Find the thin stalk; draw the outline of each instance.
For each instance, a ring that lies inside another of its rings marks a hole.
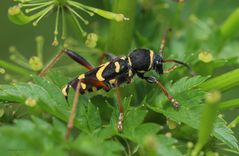
[[[13,55],[10,56],[11,61],[12,61],[21,66],[28,69],[31,69],[28,63],[27,64],[28,61],[23,60],[20,58],[18,58],[18,56],[13,54]]]
[[[222,101],[219,105],[220,110],[232,109],[233,108],[239,107],[239,98],[234,99],[230,100],[223,102]]]
[[[55,23],[54,37],[54,41],[59,42],[57,40],[58,32],[59,18],[60,10],[60,6],[58,6],[57,9],[57,11]]]
[[[221,75],[211,79],[201,84],[199,87],[206,91],[212,90],[212,89],[216,90],[225,91],[233,87],[235,87],[239,85],[239,68],[234,70],[233,70]]]
[[[52,1],[48,2],[39,3],[25,4],[20,4],[21,7],[27,7],[36,6],[43,5],[54,2]]]
[[[65,17],[66,19],[63,6],[61,6],[62,18],[62,34],[61,38],[64,39],[66,38],[66,28],[67,30],[66,25],[66,21]]]
[[[26,13],[30,13],[31,12],[45,7],[53,3],[53,1],[47,3],[46,4],[35,7],[30,9],[26,9]]]
[[[50,6],[45,9],[40,12],[42,12],[40,17],[35,21],[34,20],[33,25],[36,26],[41,19],[55,6],[52,5]]]
[[[83,36],[86,36],[87,33],[83,30],[80,24],[75,15],[71,12],[70,12],[75,23],[78,29],[79,29]]]
[[[71,7],[67,6],[67,8],[71,11],[81,20],[87,25],[89,22],[80,15],[73,9]]]
[[[25,69],[15,65],[2,60],[0,60],[0,66],[4,68],[12,71],[25,76],[28,76],[33,73]]]
[[[36,39],[36,50],[37,56],[41,61],[42,63],[43,61],[43,55],[42,57],[43,53],[43,50],[44,40],[42,36],[38,36]]]
[[[82,4],[72,1],[67,1],[67,3],[71,5],[72,6],[73,6],[85,12],[91,16],[92,16],[95,14],[91,12],[82,7]]]

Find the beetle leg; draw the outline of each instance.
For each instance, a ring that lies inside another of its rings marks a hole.
[[[71,50],[67,49],[62,50],[65,52],[63,53],[65,53],[76,62],[82,65],[88,69],[88,70],[92,70],[94,67],[85,59],[81,56],[75,52]]]
[[[175,109],[179,109],[180,105],[168,92],[161,82],[154,77],[146,77],[142,74],[138,73],[136,74],[141,78],[145,80],[149,83],[155,84],[159,85],[159,86],[162,90],[165,95],[172,104]]]
[[[77,84],[76,91],[74,97],[73,103],[71,109],[70,115],[68,120],[67,129],[65,136],[65,140],[67,141],[68,140],[71,133],[71,131],[74,125],[74,121],[76,113],[76,111],[78,103],[78,99],[80,94],[81,80],[79,80]]]
[[[163,36],[162,40],[161,41],[160,49],[159,50],[159,54],[163,55],[164,47],[165,49],[166,41],[167,33],[172,31],[170,27]]]
[[[106,58],[108,61],[111,61],[115,59],[116,57],[116,56],[110,53],[105,52],[100,56],[99,60],[99,64],[102,64],[104,59]]]
[[[57,62],[64,52],[62,49],[50,62],[39,74],[40,77],[42,77],[46,75],[51,67]]]
[[[118,99],[119,111],[118,126],[117,127],[119,131],[122,131],[123,129],[123,107],[122,102],[120,97],[119,86],[117,79],[115,85],[116,90],[117,98]]]
[[[50,62],[39,74],[39,76],[43,77],[44,76],[48,73],[49,69],[52,68],[52,67],[59,59],[62,55],[64,53],[65,53],[71,58],[78,63],[82,65],[88,69],[88,70],[92,70],[94,67],[87,61],[81,56],[75,52],[72,51],[68,49],[64,49],[60,51]]]

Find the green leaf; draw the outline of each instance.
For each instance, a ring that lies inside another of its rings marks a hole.
[[[91,132],[101,127],[101,118],[99,113],[99,109],[95,107],[92,103],[89,103],[88,105],[87,116],[87,120],[89,128]]]
[[[147,137],[144,140],[144,146],[143,146],[145,151],[145,155],[156,156],[182,156],[181,152],[178,150],[174,144],[178,142],[174,138],[170,138],[163,135],[160,135],[156,136],[152,135]]]
[[[54,127],[48,123],[38,118],[34,117],[32,117],[33,121],[25,120],[17,120],[15,125],[13,126],[4,126],[0,128],[0,149],[4,149],[6,150],[1,150],[1,154],[7,153],[5,154],[9,156],[9,152],[13,154],[20,153],[28,155],[36,155],[40,153],[38,152],[47,153],[44,155],[49,155],[48,152],[54,149],[62,155],[66,155],[64,151],[63,150],[64,140],[64,136],[62,135],[54,135],[55,129],[57,129],[58,128]]]
[[[166,98],[161,93],[149,107],[156,112],[163,113],[166,117],[171,119],[177,122],[181,123],[181,122],[193,128],[198,129],[200,123],[199,123],[202,110],[202,106],[201,102],[204,96],[204,92],[197,88],[196,87],[201,84],[208,78],[206,77],[197,76],[189,79],[187,78],[183,78],[177,82],[172,85],[169,90],[172,95],[178,100],[181,105],[180,109],[177,111],[171,107],[163,107],[162,109],[162,103],[164,102],[159,102],[163,99],[165,104],[167,102]],[[233,132],[228,128],[227,128],[225,123],[220,121],[218,118],[214,124],[214,128],[212,134],[218,139],[225,143],[232,148],[239,150],[238,146],[236,138],[233,136]],[[166,104],[171,105],[169,102]]]
[[[122,146],[118,143],[113,141],[107,140],[109,141],[104,141],[100,139],[93,136],[85,135],[86,134],[81,134],[74,142],[69,145],[79,154],[77,155],[85,155],[102,156],[102,155],[109,156],[118,156],[120,151],[122,151],[123,150]]]
[[[157,137],[159,145],[158,152],[160,156],[166,156],[170,155],[177,156],[182,156],[182,155],[179,150],[175,147],[173,147],[173,144],[177,142],[174,138],[169,138],[163,135],[160,135]]]

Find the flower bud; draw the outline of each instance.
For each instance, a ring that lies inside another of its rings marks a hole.
[[[177,127],[177,123],[174,121],[170,119],[167,120],[167,124],[170,130],[171,129],[175,129]]]
[[[85,45],[90,48],[95,48],[97,44],[98,39],[98,35],[94,33],[89,33],[87,36],[87,38],[85,42]]]
[[[31,68],[35,71],[38,71],[42,69],[43,65],[41,61],[38,57],[34,56],[29,59],[29,64]]]
[[[213,57],[211,53],[204,51],[202,52],[198,55],[198,59],[205,63],[208,63],[212,61],[213,59]]]
[[[221,93],[219,91],[215,90],[208,92],[205,97],[205,99],[206,103],[210,103],[208,104],[212,103],[211,104],[216,103],[219,101],[220,101],[221,97]]]
[[[13,6],[12,8],[11,6],[8,10],[8,16],[10,20],[14,23],[19,25],[23,25],[28,23],[32,21],[33,19],[32,20],[31,16],[26,16],[21,10],[19,6]]]
[[[25,102],[26,105],[30,107],[32,107],[36,106],[37,102],[38,101],[30,97],[28,97]]]
[[[4,74],[5,73],[5,69],[4,68],[0,68],[0,74]]]

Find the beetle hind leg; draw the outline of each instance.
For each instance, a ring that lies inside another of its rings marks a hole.
[[[67,125],[67,130],[65,136],[65,137],[66,142],[69,138],[71,133],[71,131],[74,126],[74,120],[76,115],[76,111],[78,103],[78,99],[80,94],[81,82],[81,80],[78,80],[76,86],[76,91],[74,97],[73,103],[71,109],[70,114]]]

